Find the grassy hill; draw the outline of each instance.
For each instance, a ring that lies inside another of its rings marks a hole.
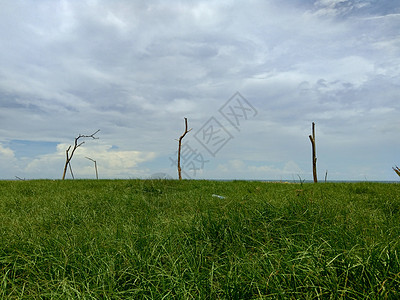
[[[156,180],[97,180],[53,181],[0,181],[0,299],[160,299],[165,298],[194,299],[353,299],[400,298],[400,184],[352,183],[291,184],[236,181],[231,182]]]

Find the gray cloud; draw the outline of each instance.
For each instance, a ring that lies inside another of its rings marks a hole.
[[[202,177],[223,177],[228,167],[241,177],[263,176],[267,177],[288,176],[288,167],[309,176],[309,128],[312,121],[317,121],[320,141],[330,147],[319,145],[326,154],[319,160],[322,172],[328,167],[339,178],[365,179],[357,170],[367,165],[383,169],[372,173],[379,179],[395,179],[389,165],[398,163],[394,149],[399,146],[397,135],[399,106],[398,97],[400,73],[399,5],[392,1],[325,0],[311,1],[256,1],[245,3],[230,1],[171,1],[41,1],[34,2],[2,2],[0,14],[0,135],[1,155],[19,167],[18,172],[24,172],[25,162],[18,161],[8,143],[12,140],[45,141],[61,144],[71,143],[76,135],[101,129],[102,157],[110,155],[110,147],[115,144],[128,158],[132,150],[138,158],[131,175],[144,176],[144,171],[172,173],[168,158],[176,149],[175,140],[182,131],[183,117],[188,117],[191,126],[197,130],[212,116],[219,116],[218,110],[233,93],[240,91],[259,111],[257,118],[244,124],[241,131],[203,171]],[[42,162],[44,157],[50,161],[60,159],[60,151],[43,156],[33,153],[31,159]],[[11,172],[1,171],[0,178],[12,177]],[[31,169],[28,173],[33,177],[42,177]],[[354,157],[365,157],[366,161],[357,161]],[[108,175],[117,176],[115,170]]]

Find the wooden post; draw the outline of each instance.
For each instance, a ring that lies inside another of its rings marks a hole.
[[[316,123],[312,122],[312,135],[309,135],[309,138],[311,142],[312,146],[312,159],[313,173],[313,177],[314,183],[316,183],[318,182],[317,177],[317,173],[316,164],[317,160],[316,155],[316,150],[315,133],[315,124]]]
[[[184,118],[185,122],[185,130],[183,134],[179,139],[178,142],[178,163],[177,161],[178,167],[178,174],[179,180],[182,180],[181,171],[180,159],[181,149],[181,144],[182,140],[187,133],[193,129],[188,130],[187,119],[188,118]]]
[[[98,172],[97,167],[97,163],[95,160],[94,164],[95,162],[96,177],[97,181],[98,179]]]

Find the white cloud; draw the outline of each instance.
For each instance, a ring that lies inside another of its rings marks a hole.
[[[15,158],[14,153],[11,149],[3,147],[0,143],[0,155],[1,159],[6,160],[14,159]]]
[[[284,179],[293,179],[293,178],[301,175],[302,177],[306,173],[295,162],[291,161],[277,163],[261,164],[258,162],[255,166],[254,162],[247,160],[246,161],[242,160],[234,159],[222,164],[217,164],[217,171],[221,174],[220,177],[223,178],[234,178],[257,179],[268,179],[277,180]]]
[[[0,143],[0,178],[14,178],[14,176],[16,176],[20,175],[19,173],[19,169],[17,160],[14,153],[11,149],[4,146]]]
[[[153,152],[146,152],[127,150],[115,150],[109,145],[104,144],[96,145],[88,145],[88,143],[78,147],[71,161],[72,169],[76,178],[91,178],[95,174],[94,163],[86,158],[86,156],[96,161],[98,168],[100,178],[139,178],[148,175],[148,170],[140,169],[140,164],[146,162],[153,160],[157,155]],[[69,146],[68,144],[60,144],[56,146],[58,152],[40,156],[27,163],[23,170],[29,176],[36,174],[37,177],[44,178],[61,178],[65,162],[66,156],[65,152]],[[68,168],[67,178],[71,176]],[[72,147],[69,153],[71,155]]]
[[[350,13],[356,10],[364,7],[369,5],[368,1],[358,0],[318,0],[313,4],[316,8],[315,15],[320,16],[332,16],[345,15]]]

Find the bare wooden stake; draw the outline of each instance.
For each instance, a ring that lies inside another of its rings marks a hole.
[[[316,150],[315,133],[315,124],[316,123],[312,122],[312,135],[309,135],[309,138],[311,142],[312,146],[312,157],[313,173],[313,177],[314,183],[316,183],[318,182],[317,177],[317,173],[316,164],[317,160],[316,155]]]
[[[178,160],[177,164],[178,170],[178,174],[179,180],[182,180],[181,169],[180,161],[181,151],[181,146],[182,140],[186,134],[192,130],[193,129],[189,129],[188,131],[187,118],[184,118],[185,122],[185,130],[182,136],[181,135],[178,141]]]
[[[81,146],[81,145],[85,143],[84,141],[80,142],[79,143],[79,139],[83,138],[87,138],[98,139],[95,135],[96,134],[100,131],[100,129],[90,135],[83,135],[79,134],[77,138],[76,136],[74,143],[74,146],[72,150],[70,155],[69,156],[69,151],[71,148],[71,144],[66,151],[66,160],[63,173],[62,180],[64,180],[68,166],[69,166],[72,177],[74,178],[71,167],[70,162],[77,148]]]
[[[94,162],[95,169],[96,175],[96,179],[98,179],[98,176],[97,163],[96,161],[88,157],[85,157],[88,159]]]

